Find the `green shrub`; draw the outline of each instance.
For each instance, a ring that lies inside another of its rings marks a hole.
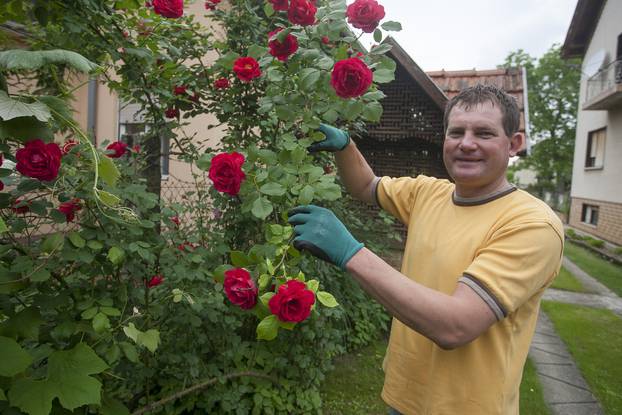
[[[605,243],[604,241],[589,237],[586,240],[586,241],[589,245],[597,248],[601,248],[604,247]]]
[[[577,239],[578,236],[576,232],[572,229],[568,228],[565,232],[567,237],[573,239]]]

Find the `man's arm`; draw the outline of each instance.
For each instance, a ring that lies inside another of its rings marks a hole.
[[[349,143],[343,150],[334,153],[339,175],[346,189],[351,196],[361,201],[371,204],[376,204],[375,192],[378,179],[367,162],[352,140]]]
[[[379,302],[395,317],[409,327],[435,342],[442,349],[453,349],[466,344],[475,339],[497,321],[493,312],[481,297],[465,284],[458,283],[453,295],[444,294],[426,287],[410,279],[396,270],[368,249],[362,248],[346,263],[346,270],[350,272],[363,288],[367,292]]]
[[[380,258],[367,249],[353,237],[340,220],[330,210],[316,206],[310,205],[298,207],[289,212],[289,221],[294,227],[295,237],[292,244],[298,249],[307,250],[317,257],[332,263],[344,270],[349,271],[365,290],[388,309],[392,315],[414,330],[429,338],[441,347],[447,349],[458,347],[467,343],[474,339],[496,322],[496,316],[486,302],[470,287],[460,282],[452,295],[441,293],[417,283],[395,270]]]
[[[314,144],[309,147],[309,152],[326,151],[335,152],[338,172],[349,194],[359,200],[369,203],[375,203],[375,187],[379,179],[375,176],[372,170],[356,146],[350,138],[347,132],[325,124],[320,124],[319,130],[327,137],[323,140]]]

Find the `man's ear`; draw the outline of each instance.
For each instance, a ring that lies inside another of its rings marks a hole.
[[[524,147],[525,145],[525,137],[523,133],[517,132],[511,137],[510,142],[510,148],[509,155],[512,157],[516,156]]]

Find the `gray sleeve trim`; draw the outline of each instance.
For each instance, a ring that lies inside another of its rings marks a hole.
[[[378,186],[381,179],[380,177],[375,177],[374,181],[372,185],[372,197],[375,201],[377,206],[381,208],[383,207],[380,204],[378,197]]]
[[[494,314],[498,322],[508,315],[507,314],[504,308],[494,296],[478,281],[472,276],[468,274],[463,274],[463,276],[457,281],[464,284],[471,288],[488,305]]]

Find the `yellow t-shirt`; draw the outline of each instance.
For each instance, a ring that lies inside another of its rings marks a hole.
[[[563,228],[561,222],[547,205],[522,190],[513,190],[479,202],[461,202],[453,198],[454,185],[448,181],[424,176],[413,178],[381,178],[376,192],[379,205],[406,225],[408,232],[401,272],[421,284],[451,296],[459,282],[467,284],[488,304],[499,320],[472,342],[453,350],[443,350],[430,340],[394,319],[385,364],[385,380],[382,396],[387,404],[406,415],[490,415],[519,415],[519,388],[524,364],[535,328],[541,295],[559,271],[563,249]]]

